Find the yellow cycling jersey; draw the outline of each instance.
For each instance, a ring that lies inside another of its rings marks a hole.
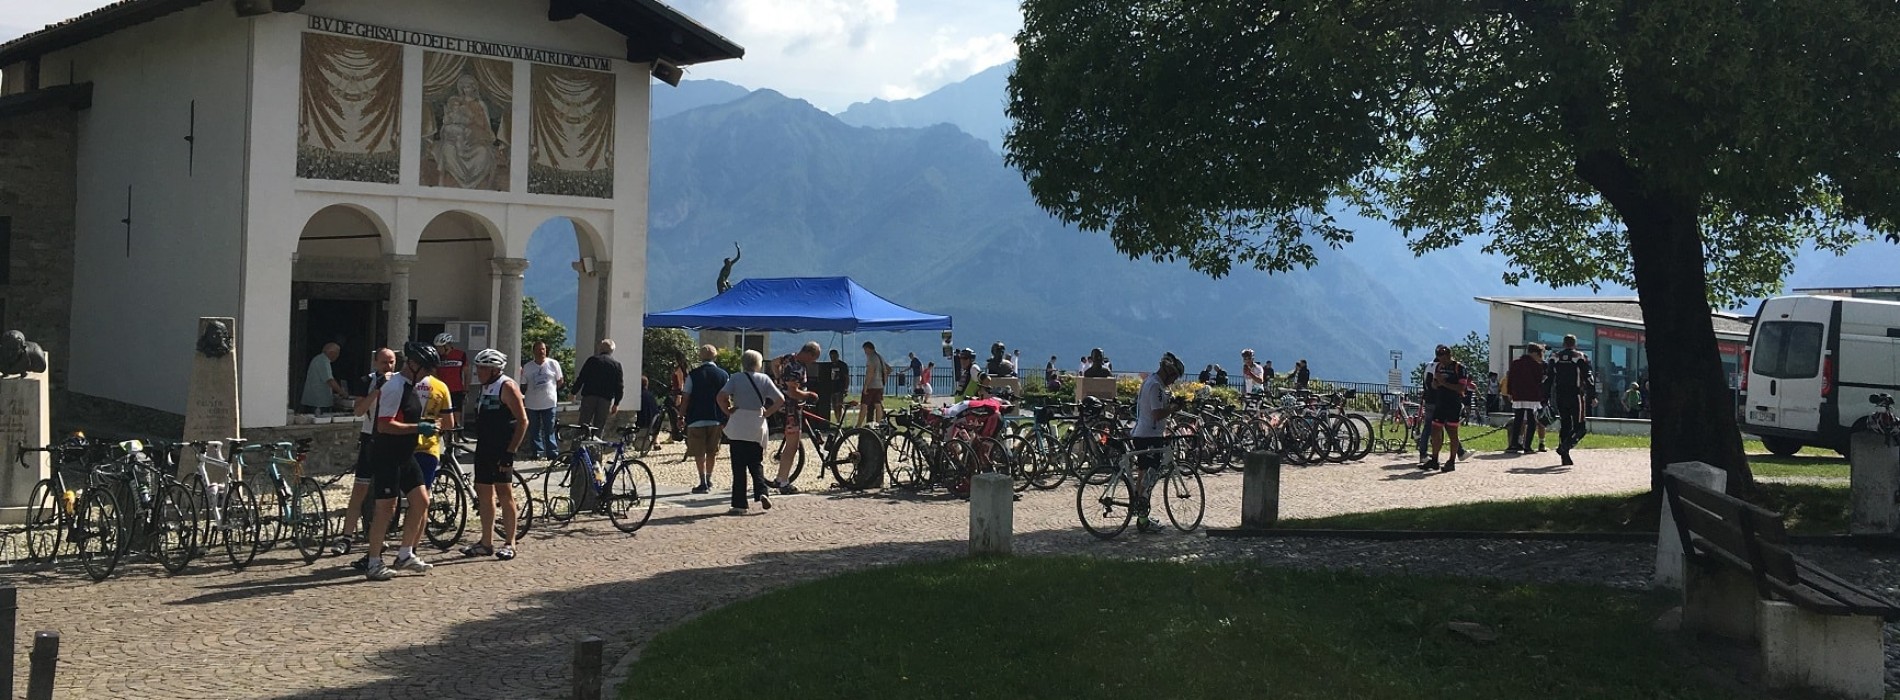
[[[425,376],[413,386],[423,407],[421,418],[439,421],[441,414],[451,408],[451,395],[445,384],[440,380],[432,376]],[[439,457],[441,453],[441,437],[437,436],[419,436],[416,453],[425,453]]]

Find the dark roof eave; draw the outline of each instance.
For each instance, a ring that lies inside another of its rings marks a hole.
[[[0,97],[0,118],[36,112],[57,107],[64,107],[74,111],[87,109],[91,106],[93,86],[90,82],[61,85]]]
[[[64,49],[204,3],[210,0],[123,0],[77,17],[22,36],[0,45],[0,66],[5,66]]]

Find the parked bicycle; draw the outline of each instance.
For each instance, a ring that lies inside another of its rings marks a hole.
[[[1086,531],[1100,539],[1111,539],[1123,533],[1134,516],[1151,514],[1151,496],[1156,486],[1161,486],[1162,502],[1170,523],[1180,532],[1191,532],[1199,527],[1204,517],[1206,496],[1199,471],[1176,461],[1174,444],[1181,436],[1169,436],[1167,446],[1141,450],[1124,449],[1114,459],[1095,462],[1090,470],[1082,476],[1076,492],[1078,517]],[[1140,467],[1143,457],[1155,456],[1157,464],[1144,472]],[[1118,442],[1132,441],[1124,436],[1111,438]]]
[[[43,447],[16,445],[16,460],[21,468],[34,467],[28,456],[33,453],[48,453],[52,463],[49,475],[36,482],[28,498],[24,535],[27,560],[34,564],[52,563],[70,541],[68,535],[76,520],[78,495],[93,483],[92,462],[100,449],[99,445],[81,433],[76,433],[66,439]],[[68,482],[67,473],[86,473],[83,483]]]
[[[192,497],[174,477],[159,468],[139,440],[117,443],[112,460],[97,469],[99,480],[78,497],[73,537],[81,563],[92,581],[102,581],[112,574],[121,558],[129,554],[143,555],[159,563],[169,573],[178,573],[188,565],[196,550],[196,521]]]
[[[585,425],[563,425],[564,429],[577,434],[557,463],[561,465],[559,479],[551,472],[544,478],[542,496],[548,515],[558,522],[568,522],[583,510],[606,515],[616,528],[628,533],[638,531],[650,518],[656,502],[657,493],[652,472],[643,461],[626,454],[629,435],[638,428],[631,426],[621,428],[619,440],[610,442],[599,437],[599,428]]]
[[[197,441],[171,446],[165,452],[176,456],[185,446],[196,450],[194,472],[190,474],[188,484],[198,531],[204,535],[198,545],[210,547],[213,539],[221,541],[233,566],[240,569],[250,564],[262,550],[262,525],[258,503],[248,484],[244,480],[242,450],[249,442],[240,438],[228,438],[222,441]],[[216,479],[212,475],[212,468],[219,470]]]

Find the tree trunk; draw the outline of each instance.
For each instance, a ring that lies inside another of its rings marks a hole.
[[[1645,320],[1652,430],[1652,483],[1659,485],[1661,472],[1670,463],[1699,460],[1728,471],[1728,493],[1742,495],[1752,487],[1752,475],[1743,451],[1732,398],[1721,361],[1711,318],[1703,241],[1694,197],[1679,197],[1672,200],[1650,197],[1640,206],[1622,210],[1628,228],[1635,282]]]

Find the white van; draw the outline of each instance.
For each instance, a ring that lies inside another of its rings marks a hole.
[[[1759,308],[1743,362],[1742,407],[1743,431],[1760,436],[1768,450],[1777,455],[1791,455],[1806,445],[1847,452],[1850,435],[1874,409],[1869,397],[1876,393],[1900,393],[1900,303],[1829,296],[1798,295],[1766,299]]]

